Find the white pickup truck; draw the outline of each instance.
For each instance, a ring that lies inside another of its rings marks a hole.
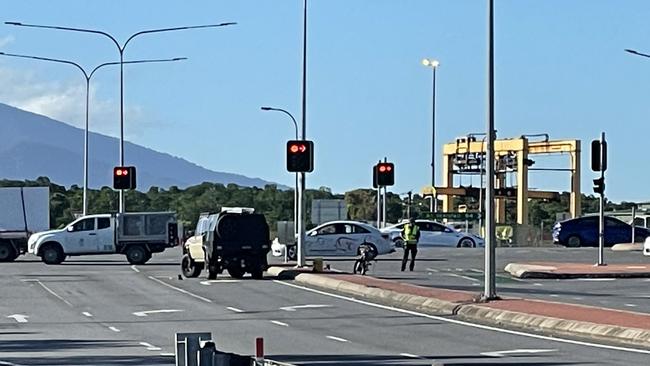
[[[62,229],[46,231],[32,234],[28,241],[28,249],[30,253],[41,257],[43,262],[47,264],[60,264],[68,256],[107,254],[124,254],[130,264],[144,264],[152,257],[152,253],[162,252],[167,248],[179,245],[179,229],[175,212],[158,212],[156,213],[135,213],[101,214],[90,215],[79,218]]]

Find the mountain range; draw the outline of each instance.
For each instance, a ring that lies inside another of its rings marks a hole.
[[[0,179],[25,180],[45,176],[55,183],[67,186],[83,184],[83,146],[84,130],[50,118],[0,103]],[[137,180],[138,190],[145,191],[154,186],[165,188],[176,185],[180,188],[207,182],[263,187],[268,184],[275,184],[259,178],[252,178],[237,174],[209,170],[182,158],[125,141],[124,150],[128,165],[137,166]],[[89,187],[94,188],[112,185],[112,172],[119,150],[119,139],[92,132],[89,135]]]

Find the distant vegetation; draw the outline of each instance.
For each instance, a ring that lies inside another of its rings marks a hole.
[[[274,184],[261,188],[241,187],[233,184],[225,185],[208,182],[182,189],[173,186],[168,189],[153,187],[146,192],[126,191],[126,206],[129,211],[175,211],[186,226],[192,228],[201,212],[218,211],[222,206],[230,207],[234,206],[253,207],[257,211],[265,214],[272,230],[275,231],[277,221],[293,221],[293,190],[279,190]],[[74,215],[82,212],[82,188],[74,185],[68,189],[51,182],[47,177],[40,177],[34,181],[22,181],[0,180],[0,187],[39,186],[50,186],[50,220],[52,228],[60,228],[74,220]],[[376,191],[369,189],[359,189],[340,194],[333,194],[329,188],[323,187],[317,189],[310,189],[306,191],[307,217],[309,223],[311,202],[314,199],[346,199],[349,219],[373,222],[376,218]],[[530,224],[537,225],[543,221],[545,225],[552,225],[555,221],[556,213],[568,211],[569,193],[562,193],[559,200],[549,202],[533,200],[530,206]],[[97,190],[89,190],[89,213],[103,213],[118,212],[118,193],[108,186]],[[396,222],[406,217],[407,198],[389,192],[387,203],[387,221]],[[411,207],[411,214],[418,217],[424,217],[429,207],[429,200],[415,194]],[[583,195],[583,213],[589,213],[598,211],[598,201],[596,197]],[[507,206],[507,221],[511,223],[516,221],[514,202],[509,202]],[[606,210],[631,208],[631,203],[624,202],[619,205],[607,201]],[[466,203],[470,209],[477,209],[477,202],[457,199],[457,203]]]

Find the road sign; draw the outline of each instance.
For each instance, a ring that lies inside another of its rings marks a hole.
[[[453,221],[474,221],[478,220],[482,217],[479,212],[437,212],[435,213],[426,213],[426,215],[437,221],[441,221],[445,219]]]

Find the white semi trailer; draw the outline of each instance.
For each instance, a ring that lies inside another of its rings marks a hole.
[[[19,256],[27,252],[27,243],[29,236],[33,233],[50,229],[49,198],[49,187],[4,187],[0,189],[0,262],[8,262],[13,261]]]

